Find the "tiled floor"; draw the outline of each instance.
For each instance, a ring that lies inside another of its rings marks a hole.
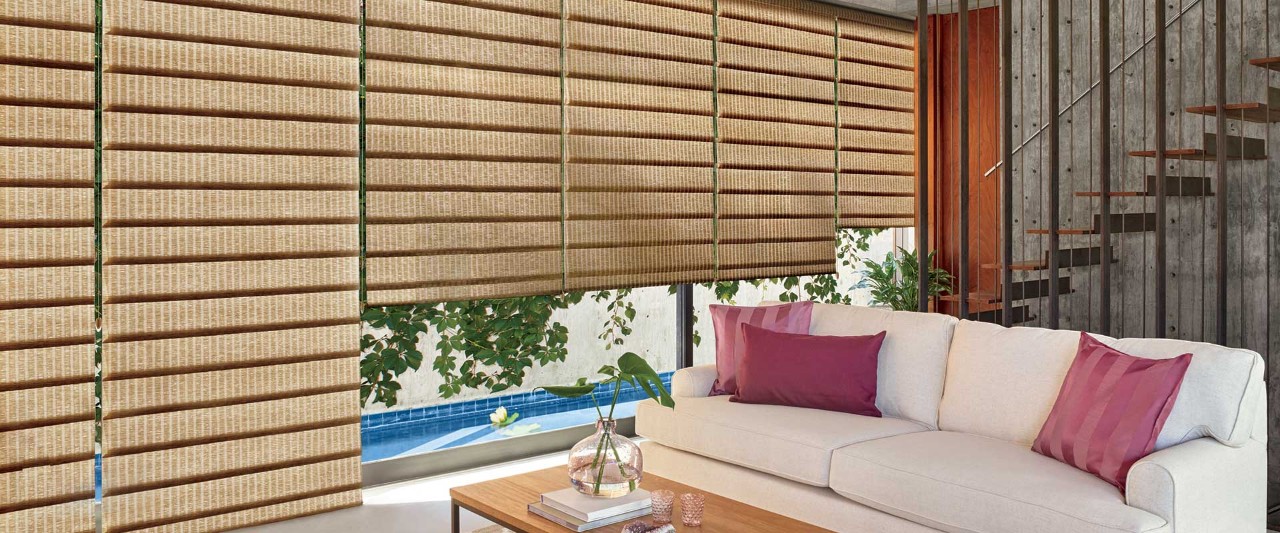
[[[365,505],[358,507],[243,530],[254,533],[329,533],[354,532],[401,533],[444,533],[449,531],[449,488],[566,464],[567,454],[556,454],[437,477],[372,488],[365,491]],[[464,511],[462,517],[462,531],[467,532],[490,525],[492,523]]]

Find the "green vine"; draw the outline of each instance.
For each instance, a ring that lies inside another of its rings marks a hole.
[[[360,367],[362,404],[377,403],[390,407],[397,405],[401,375],[420,369],[426,357],[418,347],[428,338],[438,339],[430,368],[444,379],[437,392],[444,398],[454,397],[465,389],[484,389],[494,394],[523,384],[528,370],[566,360],[568,328],[552,318],[554,312],[580,303],[587,294],[579,292],[558,295],[368,308],[362,316],[365,326]],[[826,303],[851,303],[850,290],[864,286],[858,283],[842,288],[838,275],[708,282],[701,285],[711,291],[717,302],[733,303],[745,284],[758,288],[780,286],[779,301],[811,300]],[[590,292],[591,301],[604,306],[605,313],[598,338],[605,350],[623,347],[638,314],[633,300],[634,288]],[[869,241],[879,230],[844,230],[837,233],[837,261],[846,268],[854,268],[863,262],[861,255],[870,249]],[[695,329],[693,343],[700,344],[702,339]]]
[[[444,399],[458,394],[465,388],[476,389],[483,388],[494,394],[522,384],[529,368],[566,360],[568,331],[564,325],[551,319],[553,312],[581,301],[583,294],[578,292],[559,295],[368,308],[362,317],[367,327],[362,340],[363,357],[360,365],[362,405],[372,401],[391,407],[395,405],[401,386],[397,380],[403,373],[420,368],[424,357],[417,345],[425,336],[433,332],[440,338],[435,346],[438,354],[432,361],[431,368],[445,379],[437,391]]]

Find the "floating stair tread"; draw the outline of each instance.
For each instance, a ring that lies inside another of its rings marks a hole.
[[[1206,161],[1211,161],[1216,160],[1216,155],[1212,152],[1201,149],[1187,148],[1182,149],[1170,149],[1165,151],[1166,158],[1187,160]],[[1249,154],[1243,157],[1228,155],[1228,159],[1255,160],[1266,160],[1265,154]],[[1130,151],[1129,155],[1137,157],[1156,157],[1156,150],[1141,150],[1139,151]]]
[[[1235,103],[1225,105],[1223,109],[1228,119],[1260,123],[1280,122],[1280,88],[1268,87],[1266,102],[1257,102]],[[1187,112],[1216,116],[1217,110],[1217,105],[1207,105],[1187,108]]]
[[[969,320],[999,324],[1002,323],[1003,309],[997,309],[995,310],[972,313],[968,316]],[[1021,306],[1012,308],[1011,324],[1018,324],[1030,322],[1036,320],[1036,316],[1031,314],[1028,306]]]
[[[1238,120],[1257,123],[1269,123],[1280,122],[1280,108],[1272,107],[1260,102],[1226,104],[1224,108],[1226,118],[1232,120]],[[1216,116],[1217,110],[1216,104],[1206,106],[1193,106],[1186,109],[1188,113]]]
[[[1018,301],[1042,298],[1050,295],[1050,281],[1046,279],[1013,282],[1010,292],[1012,301]],[[1002,302],[1000,290],[993,291],[985,290],[969,292],[970,313],[976,313],[1000,309]],[[1073,293],[1070,276],[1062,276],[1059,281],[1058,295]],[[940,297],[944,301],[956,302],[960,300],[959,295],[951,294]]]
[[[1266,143],[1264,139],[1236,136],[1228,136],[1226,145],[1228,150],[1225,158],[1235,160],[1266,160]],[[1216,159],[1217,135],[1205,132],[1203,136],[1203,148],[1188,148],[1168,149],[1164,152],[1166,157],[1175,159],[1209,161]],[[1156,157],[1156,150],[1139,150],[1129,152],[1130,156],[1145,157]]]
[[[1101,233],[1097,228],[1059,228],[1057,232],[1060,235],[1091,235]],[[1037,235],[1047,235],[1051,232],[1046,228],[1034,228],[1026,230],[1026,234]]]
[[[1205,197],[1214,196],[1210,182],[1210,178],[1194,176],[1166,176],[1166,195],[1172,197]],[[1118,192],[1114,191],[1110,193],[1112,197],[1155,197],[1155,175],[1148,175],[1146,179],[1146,188],[1142,191],[1124,191]],[[1076,192],[1076,196],[1089,197],[1100,197],[1100,193],[1096,191]]]
[[[1141,197],[1152,196],[1153,194],[1143,191],[1112,191],[1107,194],[1111,197]],[[1074,194],[1078,197],[1101,197],[1101,193],[1098,191],[1078,191]]]
[[[1094,247],[1071,248],[1058,249],[1058,264],[1060,268],[1080,267],[1097,265],[1101,263],[1101,247],[1093,246]],[[1048,269],[1049,252],[1046,251],[1042,259],[1022,261],[1011,264],[1011,270],[1020,271],[1036,271]],[[981,268],[990,270],[1003,268],[1001,264],[996,263],[981,264]],[[1112,255],[1112,263],[1118,262],[1113,248]]]
[[[1252,65],[1277,71],[1280,71],[1280,57],[1271,57],[1267,58],[1259,58],[1250,60],[1249,63]]]
[[[1010,269],[1014,271],[1033,271],[1044,270],[1048,268],[1047,260],[1031,260],[1012,263]],[[996,264],[989,263],[981,265],[982,269],[995,270],[1002,269],[1002,264]]]

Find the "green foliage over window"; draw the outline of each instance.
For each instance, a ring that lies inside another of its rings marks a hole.
[[[529,369],[566,360],[569,329],[552,318],[554,311],[566,309],[588,297],[605,308],[597,337],[605,351],[623,347],[637,316],[631,288],[582,293],[578,292],[559,295],[368,308],[362,316],[365,326],[360,367],[362,404],[377,403],[390,407],[398,404],[399,376],[421,368],[425,357],[418,345],[428,338],[438,338],[430,368],[445,379],[438,392],[445,399],[461,393],[465,389],[483,389],[495,394],[522,385]],[[859,285],[842,285],[836,275],[811,276],[704,283],[718,302],[732,303],[745,283],[755,287],[780,287],[779,301],[810,300],[827,303],[851,303],[850,290]],[[881,230],[842,230],[837,235],[837,262],[852,269],[862,262],[860,255],[870,250],[869,240]],[[695,329],[694,343],[702,342]]]
[[[363,358],[360,365],[362,405],[371,400],[389,407],[396,405],[400,385],[396,378],[411,370],[419,370],[424,358],[417,344],[429,333],[433,332],[440,338],[435,347],[438,354],[431,362],[431,368],[445,379],[438,391],[443,398],[453,397],[465,388],[483,388],[495,393],[523,384],[527,369],[565,360],[568,331],[564,325],[552,320],[552,312],[582,301],[583,292],[558,295],[368,308],[362,317],[367,327],[362,342]]]

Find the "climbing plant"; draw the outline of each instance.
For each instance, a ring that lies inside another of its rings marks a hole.
[[[404,373],[421,368],[424,356],[417,346],[426,334],[434,332],[439,339],[435,346],[437,354],[431,362],[431,368],[445,379],[438,391],[443,398],[453,397],[465,388],[483,388],[495,393],[523,384],[528,369],[565,360],[569,329],[552,318],[552,312],[582,301],[583,292],[556,295],[368,308],[362,317],[367,327],[362,340],[363,357],[360,365],[362,405],[371,401],[391,407],[395,405],[401,386],[397,380]]]
[[[632,288],[588,292],[576,292],[557,295],[367,308],[362,317],[365,325],[361,348],[363,355],[360,365],[362,404],[377,403],[390,407],[397,404],[401,375],[421,368],[425,357],[419,347],[426,338],[438,338],[429,367],[444,379],[437,392],[446,399],[469,389],[482,389],[495,393],[523,385],[528,370],[566,360],[568,328],[552,318],[555,311],[569,308],[587,298],[604,307],[605,314],[597,336],[605,350],[623,347],[637,317]],[[732,303],[745,283],[758,288],[780,287],[779,301],[796,301],[804,299],[828,303],[851,303],[850,291],[856,284],[842,286],[837,275],[709,282],[703,284],[719,302]],[[860,254],[868,252],[870,239],[878,230],[845,230],[837,234],[837,262],[846,267],[854,267],[862,261]],[[694,343],[702,342],[695,328]]]

